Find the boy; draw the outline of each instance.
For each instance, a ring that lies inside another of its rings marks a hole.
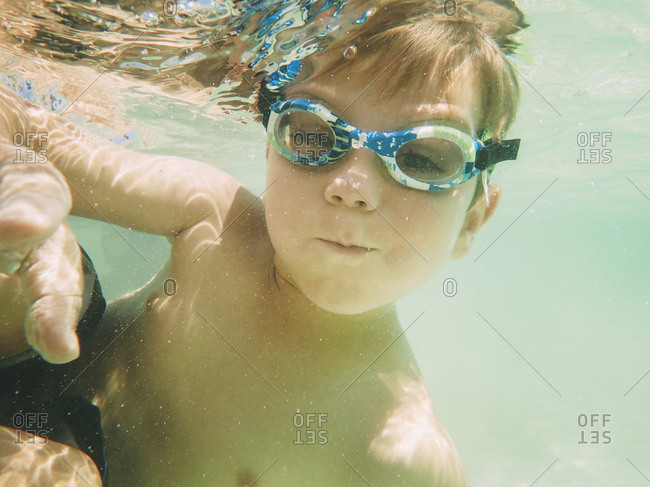
[[[518,94],[515,76],[487,31],[508,48],[507,33],[524,23],[499,18],[481,2],[466,2],[467,17],[454,19],[428,4],[394,2],[378,9],[354,37],[329,47],[305,62],[297,79],[277,90],[264,90],[259,105],[267,127],[267,188],[261,200],[224,172],[187,159],[138,154],[113,145],[53,115],[2,93],[3,181],[4,212],[18,199],[23,218],[1,219],[4,246],[22,255],[48,233],[67,208],[69,182],[73,213],[173,238],[170,266],[145,288],[110,305],[93,334],[85,340],[80,359],[54,373],[59,376],[50,393],[58,398],[85,396],[100,408],[113,485],[270,486],[304,485],[465,486],[461,464],[451,439],[436,418],[415,361],[396,316],[395,301],[425,283],[448,257],[461,257],[498,203],[500,189],[486,182],[488,167],[516,156],[516,142],[481,144],[478,140],[500,139],[513,118]],[[24,315],[29,343],[52,362],[64,362],[79,353],[72,332],[82,302],[79,281],[62,284],[52,263],[56,257],[62,268],[71,268],[79,258],[64,227],[59,227],[47,246],[30,252],[12,278],[5,276],[0,286],[15,303],[7,320],[4,357],[28,348],[20,334]],[[17,169],[6,162],[12,133],[47,132],[47,168]],[[85,457],[52,441],[50,457],[69,455],[68,465],[84,467],[83,481],[100,483]],[[102,445],[69,422],[76,445],[93,455]],[[49,217],[35,230],[32,207],[47,206]],[[16,431],[4,427],[0,448],[5,448]],[[29,192],[26,185],[42,182],[49,192]],[[20,308],[19,292],[24,293],[32,309]],[[164,278],[174,279],[174,293],[162,287]],[[67,405],[69,411],[88,412],[88,408]],[[6,457],[26,455],[13,449]]]

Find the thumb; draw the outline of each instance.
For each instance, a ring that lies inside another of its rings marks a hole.
[[[64,363],[73,360],[79,356],[79,341],[75,332],[83,300],[84,277],[81,265],[81,254],[73,233],[65,222],[58,227],[50,238],[30,252],[18,273],[23,285],[25,298],[29,306],[25,322],[25,331],[28,342],[46,360],[53,363]]]
[[[5,160],[0,162],[0,249],[24,255],[33,247],[49,238],[65,218],[70,210],[72,201],[68,185],[60,172],[50,164],[13,164]]]

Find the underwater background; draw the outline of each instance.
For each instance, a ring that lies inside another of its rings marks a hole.
[[[399,302],[399,314],[432,396],[436,412],[454,439],[471,486],[488,487],[647,485],[650,481],[650,142],[650,3],[642,0],[518,0],[531,25],[520,35],[523,45],[514,59],[522,90],[521,108],[508,136],[522,138],[519,160],[499,165],[491,177],[504,191],[498,211],[476,237],[472,251],[461,260],[448,262],[428,285]],[[343,2],[220,2],[203,0],[196,2],[120,2],[119,7],[90,2],[30,2],[1,6],[0,80],[27,98],[128,147],[145,152],[184,156],[213,164],[233,174],[259,195],[265,188],[265,135],[250,109],[260,74],[313,51],[323,38],[334,38],[373,12],[346,10]],[[71,216],[74,233],[95,262],[106,297],[115,298],[144,284],[167,261],[169,246],[165,239]]]

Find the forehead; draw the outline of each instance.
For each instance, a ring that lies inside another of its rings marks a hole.
[[[375,67],[374,72],[365,69],[339,70],[332,72],[317,72],[305,80],[287,87],[286,98],[304,98],[322,103],[346,121],[362,129],[380,131],[388,131],[411,127],[428,122],[443,123],[473,134],[477,129],[476,125],[480,112],[480,93],[475,87],[474,76],[468,66],[460,68],[443,80],[426,73],[400,84],[394,82],[395,70],[386,69],[383,73]]]

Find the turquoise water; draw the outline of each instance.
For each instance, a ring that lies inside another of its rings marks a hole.
[[[399,313],[432,395],[436,411],[457,445],[471,486],[600,486],[645,485],[650,481],[650,269],[650,159],[647,130],[650,120],[650,4],[642,1],[599,1],[519,0],[531,26],[523,34],[527,47],[517,66],[522,87],[522,105],[510,135],[523,138],[519,160],[495,171],[493,178],[504,190],[499,210],[477,237],[472,252],[461,260],[449,262],[427,286],[400,302]],[[130,146],[150,152],[180,155],[208,162],[230,171],[258,193],[264,189],[264,133],[258,125],[236,123],[233,116],[216,115],[210,104],[198,104],[137,85],[122,90],[115,112],[128,123],[85,122],[111,138],[132,131]],[[74,218],[73,228],[97,265],[106,296],[115,297],[144,283],[166,261],[168,245],[164,239]],[[599,423],[580,425],[593,414]],[[601,163],[578,163],[592,157]],[[123,262],[132,270],[125,277]]]

